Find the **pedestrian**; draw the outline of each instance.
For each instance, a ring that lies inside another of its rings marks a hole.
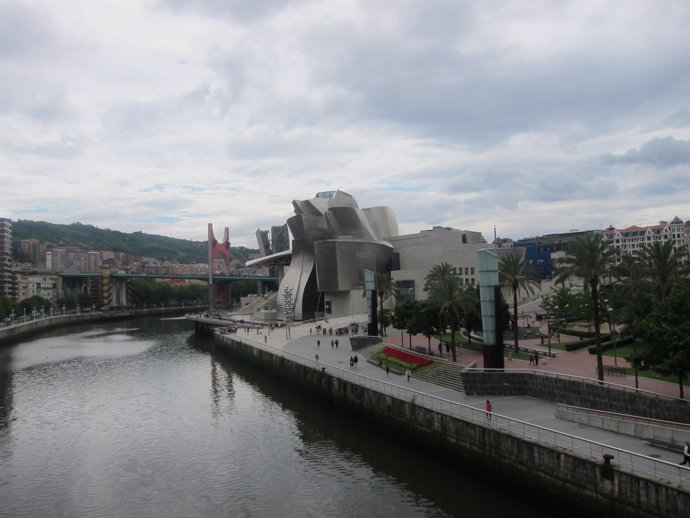
[[[487,398],[485,406],[486,410],[486,417],[488,421],[491,421],[492,405],[490,401]]]
[[[534,358],[535,366],[538,366],[539,364],[539,356],[538,352],[535,352],[534,354]]]
[[[353,368],[354,360],[352,356],[350,356],[350,369],[352,369]]]
[[[529,365],[533,365],[534,363],[534,355],[531,353],[530,352],[529,359]]]
[[[310,326],[309,330],[311,336],[312,334],[312,328]]]
[[[319,357],[318,352],[315,356],[315,359],[318,364],[319,361]]]
[[[267,343],[267,335],[264,335],[264,342]]]
[[[680,465],[685,465],[687,464],[689,468],[690,466],[690,441],[686,441],[686,444],[683,449],[683,454],[684,458]]]
[[[317,339],[317,348],[320,348],[320,339]]]
[[[353,359],[354,363],[355,370],[357,368],[358,360],[358,358],[356,354],[355,354]]]
[[[335,340],[331,339],[331,348],[334,348],[334,341]]]
[[[389,366],[390,365],[386,364],[385,369],[387,377],[389,377]]]
[[[406,377],[408,382],[410,381],[411,373],[411,372],[408,366],[405,372]]]
[[[338,339],[335,339],[335,348],[338,349],[339,342]]]
[[[443,349],[442,342],[439,342],[438,347],[440,357],[442,358],[442,353]]]

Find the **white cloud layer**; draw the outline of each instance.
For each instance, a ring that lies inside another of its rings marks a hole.
[[[282,223],[292,213],[291,200],[309,198],[321,190],[342,189],[352,194],[363,207],[382,204],[394,207],[403,233],[444,225],[481,231],[490,240],[496,224],[499,236],[517,238],[551,232],[653,223],[676,216],[690,220],[690,3],[683,1],[496,1],[287,1],[282,0],[36,1],[0,1],[0,217],[68,223],[76,221],[128,232],[134,230],[203,241],[207,222],[229,227],[233,244],[255,247],[254,230]]]

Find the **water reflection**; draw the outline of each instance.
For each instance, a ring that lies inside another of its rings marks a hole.
[[[0,427],[0,516],[97,516],[102,517],[145,516],[278,516],[282,517],[327,516],[349,517],[378,516],[505,516],[541,518],[548,515],[527,499],[509,494],[506,487],[461,466],[444,462],[381,427],[360,421],[360,416],[329,408],[323,397],[287,386],[283,380],[214,348],[211,342],[194,337],[187,322],[136,320],[126,325],[109,325],[70,330],[0,350],[0,386],[5,427]],[[44,363],[46,353],[56,360]]]
[[[395,502],[401,496],[391,494],[389,485],[403,484],[405,499],[403,508],[409,512],[410,508],[425,509],[424,516],[502,516],[539,518],[552,515],[547,507],[539,508],[539,502],[528,502],[524,494],[515,494],[509,485],[501,483],[490,471],[478,466],[464,466],[455,461],[449,462],[443,455],[420,448],[414,441],[404,438],[387,428],[362,419],[360,415],[340,409],[331,409],[326,399],[305,391],[286,387],[285,382],[269,375],[263,370],[218,348],[213,348],[208,351],[225,371],[233,373],[293,416],[299,435],[298,447],[295,451],[303,465],[314,466],[316,477],[328,477],[337,481],[336,485],[342,489],[343,495],[328,495],[337,499],[344,508],[360,509],[365,513],[375,509],[385,513],[398,511],[403,502]],[[351,491],[359,495],[360,502],[347,502],[347,496]],[[362,492],[361,485],[368,486],[370,491]],[[560,516],[570,516],[566,509]]]

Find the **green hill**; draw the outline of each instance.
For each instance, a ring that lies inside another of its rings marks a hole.
[[[122,252],[138,256],[149,257],[183,263],[208,263],[207,243],[203,241],[195,241],[179,239],[139,232],[125,233],[108,229],[100,229],[91,225],[76,223],[68,225],[26,220],[19,220],[12,223],[12,232],[13,240],[24,239],[36,239],[50,246],[72,246],[86,249]],[[232,257],[244,263],[250,255],[259,251],[241,247],[231,247]]]

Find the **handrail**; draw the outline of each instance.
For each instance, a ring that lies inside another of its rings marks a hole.
[[[648,390],[631,387],[597,379],[580,376],[541,370],[514,368],[510,369],[490,368],[477,368],[472,370],[483,372],[514,373],[519,372],[523,373],[528,372],[533,374],[547,376],[556,378],[571,379],[591,384],[609,386],[613,388],[620,389],[628,392],[643,393],[653,396],[681,402],[689,404],[690,400],[678,398],[673,396],[658,393]]]
[[[681,487],[690,490],[690,470],[680,465],[575,436],[562,432],[498,414],[492,413],[493,421],[487,421],[485,410],[435,396],[366,376],[355,372],[330,365],[325,365],[314,359],[305,357],[257,340],[250,335],[242,337],[241,341],[248,339],[256,344],[257,348],[267,350],[277,355],[328,373],[346,381],[351,381],[359,385],[371,388],[381,393],[407,401],[411,401],[420,406],[485,427],[496,429],[511,435],[559,449],[566,449],[584,458],[602,460],[604,454],[611,454],[617,457],[619,469],[637,475],[647,477],[660,482]],[[219,334],[230,336],[232,335],[220,329]]]
[[[660,427],[673,428],[681,430],[690,431],[690,424],[664,420],[635,415],[625,414],[590,408],[573,406],[561,403],[557,403],[557,407],[562,407],[569,410],[573,410],[581,414],[585,414],[638,423],[648,424]]]

